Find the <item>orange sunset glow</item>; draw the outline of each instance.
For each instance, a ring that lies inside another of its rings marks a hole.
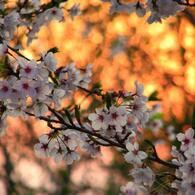
[[[59,22],[53,21],[46,26],[42,27],[39,33],[37,33],[37,39],[33,40],[30,46],[26,46],[26,40],[25,31],[22,27],[18,29],[16,33],[22,37],[22,45],[26,48],[22,53],[30,59],[39,59],[42,53],[56,46],[59,51],[55,55],[59,67],[63,66],[74,61],[77,67],[83,68],[89,63],[93,64],[93,70],[92,83],[101,82],[104,91],[124,90],[128,91],[132,91],[136,80],[144,85],[144,95],[149,96],[157,90],[159,101],[147,103],[150,108],[154,103],[160,104],[165,126],[172,124],[175,128],[177,132],[181,130],[184,131],[191,125],[193,109],[195,103],[195,9],[189,9],[165,20],[161,23],[154,23],[149,25],[146,21],[147,16],[140,18],[134,13],[130,14],[109,14],[110,4],[96,0],[68,0],[64,11],[65,21]],[[33,147],[41,134],[50,131],[46,123],[30,117],[29,119],[15,118],[10,118],[6,121],[9,125],[7,131],[0,144],[0,166],[2,174],[6,179],[0,179],[0,195],[8,195],[5,189],[10,176],[18,187],[19,194],[24,195],[52,195],[57,194],[62,195],[70,194],[68,189],[75,189],[75,194],[82,195],[110,195],[115,193],[119,186],[115,186],[116,183],[123,184],[128,180],[128,176],[127,167],[123,166],[124,163],[119,151],[105,147],[102,148],[102,155],[96,159],[92,159],[84,154],[81,161],[71,167],[66,165],[64,162],[57,164],[51,159],[40,159],[34,156]],[[148,131],[144,132],[149,140],[158,137],[160,137],[156,144],[156,151],[162,159],[170,159],[171,144],[169,142],[163,128],[155,135]],[[85,94],[77,92],[73,96],[76,104],[80,105],[82,109],[88,109],[93,102],[92,98],[86,98]],[[67,10],[75,3],[79,4],[83,13],[72,20],[68,15]],[[15,1],[10,1],[7,7],[11,7],[15,5]],[[70,100],[65,100],[62,105],[67,105]],[[158,169],[162,169],[162,166],[155,165]],[[6,163],[10,163],[10,167],[6,168]],[[16,39],[11,43],[17,43]],[[27,188],[27,192],[22,190]],[[164,137],[165,141],[161,141]],[[123,176],[125,172],[127,176]],[[44,0],[43,3],[48,2]]]

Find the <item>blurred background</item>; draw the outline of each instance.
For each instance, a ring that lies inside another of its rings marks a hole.
[[[80,3],[82,14],[73,20],[68,15],[67,11],[64,12],[65,18],[65,22],[51,22],[48,26],[42,27],[40,32],[37,34],[37,38],[23,53],[30,58],[38,58],[42,52],[46,51],[53,47],[57,46],[59,50],[55,55],[58,61],[59,66],[64,66],[68,63],[74,61],[78,67],[84,68],[86,64],[93,63],[93,83],[100,81],[104,90],[133,90],[135,79],[144,84],[145,88],[145,95],[149,95],[158,90],[158,97],[162,100],[156,103],[160,103],[163,120],[163,124],[157,133],[145,132],[150,139],[157,139],[156,147],[160,157],[167,160],[170,156],[170,149],[171,143],[167,138],[166,133],[168,128],[173,128],[176,133],[187,128],[191,125],[193,108],[195,104],[195,14],[194,9],[187,9],[183,12],[160,23],[155,23],[150,25],[146,23],[146,18],[140,18],[133,14],[115,14],[111,16],[109,13],[109,3],[103,3],[99,0],[69,0],[66,6],[68,10],[74,3]],[[56,164],[52,159],[39,159],[34,156],[33,146],[38,141],[38,136],[48,131],[47,125],[44,123],[31,118],[26,120],[19,118],[15,119],[9,118],[7,122],[8,126],[6,135],[0,139],[0,195],[14,194],[29,195],[51,195],[55,194],[60,195],[72,194],[79,195],[114,195],[118,193],[121,184],[126,183],[130,178],[128,175],[128,167],[124,162],[120,154],[115,150],[107,148],[102,148],[102,156],[96,159],[94,159],[84,154],[79,162],[67,167],[65,163]],[[83,94],[77,94],[75,100],[76,104],[82,102],[81,107],[86,109],[94,103],[91,99],[83,101]],[[17,33],[25,47],[26,39],[25,34],[23,29],[18,29]],[[166,191],[166,186],[162,186],[162,190]],[[10,5],[14,2],[10,1]]]

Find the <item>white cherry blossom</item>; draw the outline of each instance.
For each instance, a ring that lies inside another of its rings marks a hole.
[[[53,144],[54,143],[49,140],[49,136],[45,134],[39,137],[39,139],[40,143],[38,143],[34,146],[35,154],[39,157],[48,157],[49,155],[49,151],[51,147],[52,149]]]
[[[96,113],[93,113],[89,114],[88,119],[89,117],[89,119],[92,123],[92,125],[93,129],[98,130],[104,129],[105,131],[108,128],[109,122],[108,114],[105,112],[108,112],[104,109],[106,108],[97,108],[96,111]]]
[[[176,136],[179,142],[180,141],[181,143],[181,150],[184,151],[190,147],[191,145],[195,143],[194,136],[194,130],[191,128],[190,128],[184,133],[186,134],[180,133]]]
[[[66,130],[64,131],[63,131],[61,135],[60,134],[61,140],[66,146],[72,150],[76,150],[74,149],[78,146],[78,142],[77,140],[79,139],[78,135],[74,132],[73,132],[70,130]]]
[[[6,125],[5,123],[5,119],[0,119],[0,137],[5,135]]]
[[[3,80],[1,81],[0,82],[0,98],[1,100],[10,98],[11,93],[12,89],[9,83],[7,82],[9,81]]]
[[[7,45],[4,43],[2,44],[1,42],[0,47],[0,57],[4,57],[5,55],[8,51]]]
[[[125,160],[129,163],[135,164],[135,165],[137,164],[139,165],[143,162],[141,161],[147,158],[147,154],[144,152],[139,150],[139,146],[137,142],[133,143],[133,144],[129,142],[126,145],[126,147],[128,151],[124,156]]]
[[[61,145],[60,146],[54,147],[52,148],[50,152],[50,156],[54,159],[56,163],[58,163],[62,161],[67,152],[67,148],[65,146]]]
[[[21,61],[20,59],[20,63],[19,61],[21,67],[20,71],[20,75],[21,77],[30,78],[36,78],[37,74],[38,74],[38,70],[37,65],[35,61],[29,61],[22,59]]]
[[[159,16],[160,18],[164,18],[168,17],[172,15],[175,15],[176,13],[185,9],[185,6],[183,6],[179,5],[176,1],[172,0],[156,0],[154,3],[152,0],[148,0],[147,3],[149,9],[150,9],[153,15],[153,12]]]
[[[47,68],[51,71],[55,71],[57,67],[56,68],[57,62],[57,61],[54,57],[54,56],[52,52],[48,52],[50,53],[45,53],[47,54],[43,55],[44,65],[46,65]]]
[[[75,161],[80,159],[80,158],[79,154],[73,151],[68,150],[68,152],[64,155],[63,159],[64,159],[67,165],[69,165],[73,163]]]
[[[126,108],[123,106],[118,107],[112,106],[109,110],[109,123],[112,127],[112,125],[116,126],[116,131],[122,132],[120,131],[122,131],[122,127],[126,125],[127,121],[127,115]]]
[[[37,117],[44,116],[48,111],[48,107],[45,103],[39,102],[35,102],[37,103],[33,104],[33,108],[35,116]]]
[[[148,191],[144,186],[138,185],[132,182],[128,182],[124,187],[123,185],[120,189],[121,191],[121,195],[139,195],[137,194],[142,195],[149,195],[149,192]]]
[[[18,13],[14,11],[11,12],[7,15],[4,17],[3,26],[4,24],[4,32],[5,38],[9,39],[13,39],[12,38],[16,29],[16,26],[20,23],[19,20],[20,17]]]
[[[134,178],[134,182],[137,184],[143,185],[141,184],[148,186],[152,186],[153,183],[155,178],[154,172],[148,167],[145,167],[141,168],[134,168],[130,171],[130,175]]]
[[[110,0],[111,4],[110,10],[110,14],[114,14],[116,12],[121,13],[119,12],[129,13],[133,13],[131,12],[135,11],[136,7],[136,2],[129,3],[123,4],[120,3],[116,0]]]
[[[145,112],[147,111],[146,107],[145,102],[141,101],[143,100],[138,97],[136,97],[132,103],[131,108],[132,115],[134,115],[141,121],[144,117],[145,113],[146,114]]]
[[[29,96],[34,97],[36,96],[36,91],[34,87],[35,83],[34,81],[24,78],[23,78],[19,80],[15,83],[14,87],[15,89],[20,91],[22,97],[24,98]]]

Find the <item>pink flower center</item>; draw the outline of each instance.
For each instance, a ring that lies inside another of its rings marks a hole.
[[[48,149],[48,144],[42,144],[41,148],[45,151]]]
[[[104,118],[103,115],[99,115],[99,117],[98,117],[101,122],[103,122]]]
[[[3,52],[4,54],[8,53],[8,48],[5,48]]]
[[[185,138],[183,142],[184,142],[185,145],[188,145],[190,142],[190,140],[186,138]]]
[[[51,12],[52,15],[56,15],[57,13],[57,12],[54,8]]]
[[[61,147],[59,147],[57,153],[62,154],[63,151]]]
[[[112,113],[112,118],[116,120],[118,116],[119,115],[115,112],[116,113]]]
[[[194,168],[192,164],[190,167],[190,172],[194,172]]]
[[[192,189],[195,190],[195,184],[193,184],[195,183],[191,184]]]
[[[136,149],[132,151],[134,155],[138,155],[138,149],[137,151]]]
[[[38,87],[35,88],[35,89],[38,94],[40,92],[40,88]]]
[[[14,93],[15,93],[19,92],[15,89],[12,89],[13,94]]]
[[[64,135],[64,141],[67,142],[69,141],[67,140],[71,139],[69,137]]]
[[[2,88],[3,93],[4,92],[7,92],[9,90],[8,86],[4,85]]]
[[[157,127],[158,125],[158,123],[157,122],[153,122],[152,126],[153,124],[153,127]]]
[[[23,86],[23,89],[27,90],[29,88],[29,84],[27,83],[23,83],[22,88]]]
[[[24,70],[26,73],[30,73],[32,70],[28,65]]]
[[[133,106],[133,110],[139,110],[139,105],[135,104]]]

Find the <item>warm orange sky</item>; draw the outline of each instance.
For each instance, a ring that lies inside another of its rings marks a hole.
[[[86,63],[94,63],[94,79],[100,79],[105,90],[122,89],[131,90],[134,82],[136,79],[145,84],[145,95],[151,94],[154,90],[158,90],[163,102],[164,113],[166,118],[172,113],[178,120],[182,120],[184,113],[184,108],[188,105],[192,105],[195,101],[195,42],[195,27],[181,14],[180,20],[176,17],[172,17],[161,23],[157,23],[149,25],[145,22],[145,18],[139,18],[134,14],[127,15],[125,14],[119,14],[112,16],[109,15],[109,4],[102,4],[99,0],[81,1],[69,1],[66,7],[68,8],[75,2],[79,2],[84,13],[73,21],[68,17],[65,11],[65,23],[59,23],[53,22],[47,27],[43,27],[38,35],[38,39],[32,43],[31,47],[24,52],[29,56],[35,56],[48,49],[54,46],[58,47],[60,51],[56,56],[61,66],[71,61],[75,61],[78,66],[85,66]]]

